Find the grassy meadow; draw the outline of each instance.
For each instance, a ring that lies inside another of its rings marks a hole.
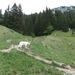
[[[51,67],[51,66],[44,63],[35,59],[34,58],[29,56],[24,53],[22,53],[18,51],[16,51],[15,49],[13,50],[9,53],[1,53],[0,51],[0,75],[62,75],[62,73],[53,67]]]
[[[33,38],[30,36],[24,36],[12,30],[2,26],[0,26],[0,50],[7,48],[9,48],[11,44],[14,44],[15,45],[19,43],[19,42],[24,40],[25,41],[30,41],[31,43],[30,48],[32,51],[33,52],[37,55],[39,55],[49,60],[65,63],[66,64],[70,64],[71,66],[75,67],[75,35],[72,35],[71,32],[72,31],[70,31],[66,33],[59,31],[55,31],[50,35],[46,36],[42,36]],[[37,60],[32,57],[31,57],[26,54],[22,52],[16,51],[18,50],[13,49],[10,53],[4,53],[0,52],[0,75],[63,75],[62,72],[61,72],[54,67],[52,67],[52,66],[45,63]],[[6,42],[8,40],[11,39],[11,42],[10,43]]]
[[[33,44],[31,46],[32,51],[36,54],[40,54],[39,55],[44,57],[45,58],[49,60],[60,62],[67,64],[69,64],[74,67],[75,67],[75,35],[72,35],[71,31],[70,31],[66,33],[60,31],[56,31],[54,32],[50,35],[49,36],[37,37],[36,40],[38,42],[35,43],[34,41]],[[44,46],[42,42],[44,42],[45,46]],[[34,39],[35,41],[35,38]]]

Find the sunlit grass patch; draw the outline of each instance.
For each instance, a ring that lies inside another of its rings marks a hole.
[[[3,74],[9,75],[10,74],[11,75],[12,74],[16,75],[14,74],[27,75],[36,75],[37,74],[42,75],[40,74],[46,75],[50,75],[48,74],[55,75],[53,74],[58,75],[62,75],[62,72],[59,71],[53,67],[51,67],[51,66],[44,63],[35,59],[34,58],[29,56],[22,52],[16,51],[18,50],[13,49],[13,51],[12,49],[10,53],[0,53],[0,58],[1,56],[0,63],[0,73]]]

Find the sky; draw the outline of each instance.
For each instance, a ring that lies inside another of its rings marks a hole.
[[[50,9],[62,6],[75,6],[75,0],[1,0],[0,3],[0,9],[2,9],[2,13],[4,13],[4,12],[7,8],[9,4],[10,8],[12,7],[15,2],[17,5],[21,4],[23,12],[23,13],[28,14],[34,13],[37,12],[37,13],[41,12],[46,9],[46,7],[50,8]]]

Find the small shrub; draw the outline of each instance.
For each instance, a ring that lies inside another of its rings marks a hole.
[[[31,38],[35,38],[35,34],[33,32],[31,36],[33,37]]]

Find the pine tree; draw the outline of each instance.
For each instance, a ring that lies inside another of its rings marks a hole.
[[[63,14],[62,18],[63,16],[63,21],[62,25],[63,23],[62,27],[62,31],[67,32],[69,28],[69,26],[67,22],[67,18],[65,14]]]
[[[74,34],[75,28],[75,19],[73,19],[71,23],[72,33],[73,34]]]
[[[21,33],[22,32],[23,24],[23,17],[22,19],[23,15],[21,5],[17,6],[15,2],[11,9],[9,16],[11,28],[15,30],[16,31]]]
[[[0,24],[3,24],[3,19],[2,14],[2,10],[0,8]]]
[[[57,19],[57,30],[62,30],[63,24],[63,15],[61,11],[57,10],[55,11],[55,15]]]
[[[19,30],[21,32],[23,32],[23,26],[24,28],[23,23],[23,14],[21,4],[19,4],[18,9],[18,18]]]
[[[16,4],[15,2],[10,11],[10,12],[9,16],[11,28],[17,31],[18,31],[19,27],[18,29],[18,8]]]
[[[57,18],[54,14],[53,16],[52,25],[53,26],[56,31],[58,27],[57,21]]]
[[[28,26],[28,35],[32,35],[32,34],[34,30],[33,27],[34,29],[33,25],[33,22],[31,16],[29,18],[28,24],[27,28]]]
[[[4,26],[9,27],[9,21],[8,14],[7,10],[5,10],[4,17]]]
[[[2,10],[0,8],[0,18],[2,18]]]

